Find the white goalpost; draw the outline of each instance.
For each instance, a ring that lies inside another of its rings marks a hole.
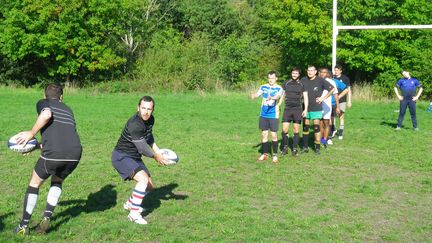
[[[347,26],[343,26],[345,25],[339,26],[337,24],[337,0],[333,0],[333,23],[332,46],[332,70],[333,72],[337,61],[337,37],[340,29],[341,30],[361,30],[382,29],[432,29],[432,25],[367,25]]]

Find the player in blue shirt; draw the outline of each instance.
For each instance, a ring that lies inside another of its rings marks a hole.
[[[277,164],[278,160],[277,156],[278,142],[277,133],[278,129],[279,119],[279,108],[281,103],[283,91],[282,87],[276,83],[277,79],[276,72],[272,71],[268,73],[268,84],[261,85],[259,89],[256,93],[252,93],[251,96],[252,99],[262,96],[261,110],[259,122],[259,128],[262,132],[262,153],[258,159],[259,162],[268,159],[271,146],[273,151],[273,155],[272,162]],[[268,142],[268,137],[269,129],[271,134],[271,145]]]
[[[400,130],[401,129],[407,106],[409,107],[411,118],[414,130],[417,131],[418,129],[417,125],[416,112],[416,102],[419,98],[423,90],[423,89],[420,83],[417,79],[411,77],[410,73],[404,70],[402,73],[403,78],[400,79],[397,83],[397,87],[394,87],[394,92],[395,90],[396,95],[400,101],[400,108],[398,120],[396,130]],[[399,95],[398,88],[402,91],[402,95]],[[419,89],[416,96],[416,91],[418,87]]]

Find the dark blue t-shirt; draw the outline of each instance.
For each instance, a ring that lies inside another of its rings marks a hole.
[[[402,93],[402,96],[405,98],[411,98],[415,95],[417,87],[421,87],[421,86],[420,82],[416,79],[411,77],[412,78],[406,79],[407,78],[402,78],[397,82],[397,86],[401,89]]]

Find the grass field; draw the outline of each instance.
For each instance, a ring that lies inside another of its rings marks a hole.
[[[0,242],[132,242],[151,241],[155,242],[226,241],[298,242],[365,241],[432,242],[432,114],[425,111],[428,104],[424,102],[417,104],[420,132],[413,132],[408,113],[402,131],[394,131],[398,107],[397,102],[355,102],[348,112],[344,139],[318,155],[311,153],[296,158],[283,157],[278,165],[256,163],[261,134],[258,130],[259,100],[250,101],[245,94],[156,94],[156,123],[154,132],[158,145],[175,150],[181,158],[177,166],[159,167],[155,161],[145,160],[152,174],[157,188],[144,199],[145,215],[150,225],[142,226],[130,223],[122,206],[135,184],[122,181],[111,165],[111,152],[127,119],[134,113],[141,94],[93,94],[89,92],[70,91],[65,94],[64,102],[74,110],[84,150],[81,163],[64,184],[62,197],[52,220],[50,232],[45,235],[31,235],[25,238],[14,236],[11,231],[18,224],[22,211],[22,201],[33,166],[39,155],[39,150],[26,157],[7,149],[6,140],[18,131],[30,129],[36,119],[35,104],[42,95],[41,91],[0,88],[0,105],[2,112],[0,119],[0,161]],[[40,220],[48,189],[48,183],[42,187],[31,225],[35,225]]]

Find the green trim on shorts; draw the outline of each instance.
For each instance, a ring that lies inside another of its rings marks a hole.
[[[323,113],[322,115],[322,111],[309,111],[311,112],[307,112],[306,119],[310,119],[314,120],[318,119],[322,119]]]

